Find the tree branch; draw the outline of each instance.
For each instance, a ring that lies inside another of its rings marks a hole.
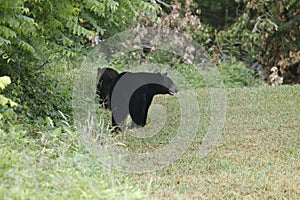
[[[170,5],[160,0],[156,0],[156,2],[168,8],[169,8],[173,9],[173,5]]]

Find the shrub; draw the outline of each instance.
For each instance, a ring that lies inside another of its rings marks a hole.
[[[229,61],[225,61],[220,63],[218,67],[223,79],[223,84],[224,82],[225,87],[247,87],[252,86],[259,80],[256,80],[254,76],[254,72],[250,69],[246,67],[243,63],[238,62],[233,58]]]

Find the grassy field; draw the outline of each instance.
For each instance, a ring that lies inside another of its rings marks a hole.
[[[137,174],[118,171],[102,166],[97,159],[86,150],[79,137],[67,123],[59,128],[43,130],[36,133],[38,137],[30,137],[30,131],[20,131],[15,128],[8,133],[1,133],[0,146],[0,199],[165,199],[300,199],[300,86],[283,86],[278,88],[268,87],[226,89],[227,99],[226,120],[222,135],[214,149],[208,156],[203,158],[200,150],[202,146],[202,139],[209,127],[211,116],[210,97],[207,91],[201,90],[197,92],[200,111],[199,129],[196,137],[185,153],[177,160],[159,171]],[[180,120],[177,103],[170,98],[171,103],[166,106],[167,120],[165,130],[149,139],[134,139],[127,135],[121,134],[112,139],[123,144],[119,148],[123,151],[143,152],[158,149],[171,142]],[[159,97],[156,102],[162,101]]]
[[[199,158],[199,150],[201,147],[201,139],[196,139],[183,157],[164,169],[155,173],[145,174],[134,176],[135,181],[139,183],[146,192],[154,199],[191,199],[195,198],[206,199],[299,199],[300,193],[300,86],[295,87],[286,87],[274,88],[268,87],[237,89],[233,89],[227,90],[228,99],[226,125],[222,136],[214,151],[205,158]],[[199,95],[204,98],[207,95]]]

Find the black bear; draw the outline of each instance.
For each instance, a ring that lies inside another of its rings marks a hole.
[[[148,73],[140,72],[138,73],[124,72],[117,75],[114,79],[111,86],[110,91],[109,99],[112,112],[112,125],[117,127],[117,130],[120,130],[120,127],[126,119],[129,114],[133,122],[132,123],[131,127],[144,127],[146,123],[147,116],[149,107],[151,103],[154,96],[158,94],[165,94],[174,95],[178,90],[176,86],[170,78],[166,74],[154,73]]]
[[[110,99],[109,101],[110,89],[113,81],[115,77],[116,78],[119,73],[113,69],[111,68],[98,68],[98,76],[99,80],[97,86],[97,93],[99,96],[100,100],[100,104],[104,104],[105,108],[109,108],[110,107],[109,105]]]

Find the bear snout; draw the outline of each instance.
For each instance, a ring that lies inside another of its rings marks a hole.
[[[178,89],[175,85],[169,88],[169,94],[173,96],[174,95],[178,92]]]

